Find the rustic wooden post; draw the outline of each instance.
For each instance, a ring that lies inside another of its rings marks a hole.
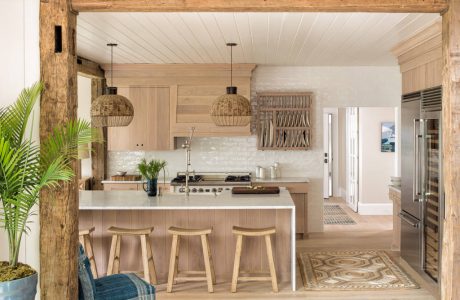
[[[98,128],[99,134],[104,138],[104,143],[92,143],[92,174],[94,179],[92,183],[92,190],[103,190],[103,186],[101,181],[106,178],[107,170],[107,127],[102,128]],[[91,102],[93,102],[98,96],[102,95],[103,91],[105,87],[105,79],[99,78],[93,78],[91,81]]]
[[[40,4],[40,45],[41,79],[45,85],[40,104],[40,139],[46,138],[55,126],[76,118],[77,110],[77,79],[76,56],[76,15],[71,8],[70,0],[42,0]],[[77,177],[73,181],[62,185],[58,192],[43,191],[40,196],[40,277],[41,299],[77,299],[78,292],[77,269],[78,221],[78,192]],[[73,169],[78,170],[76,161],[73,165]]]
[[[445,213],[443,242],[442,251],[442,266],[441,289],[442,299],[448,300],[455,299],[460,299],[460,286],[459,282],[460,274],[460,0],[450,0],[448,9],[443,16],[443,28],[442,32],[443,46],[443,60],[444,64],[443,73],[443,144],[444,148],[443,153],[443,170],[445,193]]]

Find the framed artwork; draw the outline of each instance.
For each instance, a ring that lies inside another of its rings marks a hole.
[[[395,123],[393,122],[382,122],[381,125],[381,152],[395,152]]]

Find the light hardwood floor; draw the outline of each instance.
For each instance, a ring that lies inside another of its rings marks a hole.
[[[182,283],[175,286],[173,294],[165,293],[165,284],[157,287],[158,299],[185,299],[189,300],[214,299],[305,299],[312,299],[325,300],[329,299],[360,300],[375,299],[382,300],[393,299],[420,300],[437,299],[435,287],[427,282],[415,272],[400,258],[399,252],[390,251],[392,236],[392,216],[359,216],[350,210],[346,210],[357,223],[356,225],[326,225],[324,233],[310,233],[308,240],[297,240],[297,249],[385,249],[413,279],[419,283],[421,289],[372,291],[305,291],[297,268],[297,292],[291,291],[289,283],[279,283],[280,293],[272,293],[270,283],[247,282],[238,284],[238,292],[234,294],[230,293],[230,282],[220,282],[215,286],[213,294],[207,293],[206,282]],[[328,203],[337,203],[343,206],[344,202],[340,199],[331,199]],[[218,257],[215,262],[218,263]]]
[[[324,225],[324,232],[350,231],[367,231],[392,230],[393,222],[393,218],[391,215],[387,216],[364,216],[354,212],[351,208],[347,206],[343,198],[334,197],[325,200],[325,204],[338,204],[343,209],[347,212],[347,214],[357,223],[354,225]]]

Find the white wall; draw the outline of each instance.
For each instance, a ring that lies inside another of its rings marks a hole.
[[[78,81],[78,87],[77,91],[78,99],[78,104],[77,117],[84,120],[91,121],[90,111],[91,107],[91,80],[90,78],[78,75],[77,77]],[[89,158],[81,160],[81,177],[88,177],[92,176],[91,157]]]
[[[396,152],[381,152],[381,122],[395,122],[395,108],[379,108],[359,107],[359,194],[358,213],[366,215],[392,215],[392,203],[388,197],[388,187],[390,180],[390,176],[394,176],[396,172],[395,163],[397,157]]]
[[[8,105],[15,101],[17,96],[23,88],[31,85],[38,80],[40,75],[39,64],[39,0],[16,0],[14,1],[0,0],[0,18],[2,26],[0,26],[0,36],[3,42],[0,48],[0,57],[2,57],[2,72],[0,72],[0,107]],[[39,266],[39,229],[38,216],[35,216],[30,219],[34,222],[30,224],[31,232],[23,241],[21,250],[20,261],[27,263],[38,270]],[[8,257],[8,251],[6,235],[2,229],[0,229],[0,260],[6,260]],[[38,141],[39,118],[37,106],[35,112],[33,130],[33,138]]]
[[[192,152],[192,167],[197,171],[227,171],[246,170],[253,171],[256,165],[268,166],[277,161],[281,163],[283,176],[305,176],[310,178],[308,212],[309,210],[309,227],[312,232],[318,232],[323,230],[322,212],[323,208],[322,188],[323,176],[322,115],[323,107],[342,107],[355,106],[370,107],[387,106],[400,107],[401,77],[398,67],[294,67],[258,66],[254,72],[252,82],[252,100],[257,92],[268,91],[312,91],[314,95],[312,121],[313,130],[312,149],[308,151],[256,151],[256,137],[210,138],[198,138],[194,140]],[[108,159],[109,163],[108,170],[109,175],[118,170],[125,170],[129,172],[135,172],[138,161],[144,157],[166,159],[169,164],[168,169],[171,176],[176,172],[184,170],[184,153],[182,149],[173,151],[159,151],[146,153],[140,152],[110,152]]]

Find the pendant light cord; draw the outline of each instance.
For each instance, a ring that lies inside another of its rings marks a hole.
[[[112,45],[114,44],[110,45],[111,49],[111,86],[113,86],[113,49],[114,45]]]
[[[231,52],[231,85],[229,86],[233,86],[233,80],[232,82],[233,76],[233,45],[230,46]]]

